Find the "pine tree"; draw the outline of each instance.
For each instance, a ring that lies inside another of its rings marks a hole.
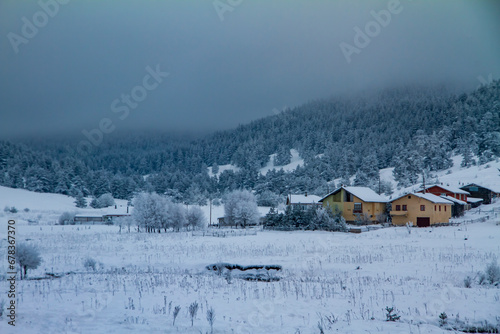
[[[81,208],[85,208],[87,205],[86,201],[81,192],[78,192],[75,199],[74,203],[76,204],[76,207]]]
[[[283,166],[289,164],[291,161],[292,156],[290,150],[291,149],[289,149],[282,145],[283,146],[279,146],[275,156],[274,155],[274,160],[273,162],[275,166]]]

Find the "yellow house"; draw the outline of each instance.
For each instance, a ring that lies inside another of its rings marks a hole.
[[[390,213],[393,225],[403,225],[410,221],[420,227],[424,227],[440,223],[448,223],[452,213],[452,202],[441,197],[428,193],[410,193],[399,197],[391,201],[392,205],[392,209]]]
[[[378,216],[385,213],[386,207],[387,199],[366,187],[354,187],[342,186],[324,197],[320,200],[325,208],[328,208],[335,212],[340,212],[344,218],[348,223],[352,223],[361,218],[374,222],[378,220]]]

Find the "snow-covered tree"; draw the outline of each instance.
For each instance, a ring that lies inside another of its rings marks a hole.
[[[291,150],[286,147],[282,145],[280,146],[279,146],[275,156],[274,155],[273,164],[276,166],[283,166],[289,164],[291,161],[292,156],[290,151]]]
[[[134,208],[132,216],[138,227],[138,229],[143,228],[148,232],[153,232],[162,228],[166,230],[169,225],[170,218],[168,210],[171,205],[170,201],[163,197],[155,193],[150,194],[148,193],[141,193],[133,199]]]
[[[85,208],[87,205],[87,203],[81,191],[78,191],[76,195],[75,201],[74,202],[76,206],[76,207],[81,208]]]
[[[172,203],[169,207],[168,219],[171,227],[178,231],[187,227],[188,225],[188,221],[186,215],[186,209],[183,204],[177,203]]]
[[[15,257],[16,257],[16,261],[19,265],[21,270],[21,280],[27,277],[27,273],[28,269],[35,269],[39,266],[42,261],[39,250],[34,246],[29,244],[21,243],[17,245]]]
[[[90,204],[91,207],[96,209],[100,208],[104,208],[110,206],[115,205],[115,201],[110,193],[105,193],[107,194],[103,194],[97,198],[95,196],[92,200]]]
[[[258,224],[259,214],[255,197],[252,193],[247,190],[237,190],[230,193],[225,196],[224,205],[226,224],[238,226],[238,225],[242,226]]]
[[[115,205],[115,202],[111,193],[108,193],[101,195],[98,199],[99,206],[102,208],[107,207],[114,205]]]
[[[188,210],[186,217],[188,225],[189,226],[194,230],[195,229],[202,229],[206,227],[206,219],[204,214],[200,207],[193,207]]]

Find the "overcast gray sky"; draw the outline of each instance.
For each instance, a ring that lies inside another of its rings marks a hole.
[[[108,1],[58,0],[69,3],[43,8],[40,3],[57,3],[53,0],[32,1],[0,0],[0,136],[66,133],[81,134],[82,130],[96,128],[103,118],[109,118],[117,132],[124,133],[129,129],[155,129],[196,132],[227,128],[272,114],[272,109],[296,106],[312,99],[403,84],[447,84],[471,89],[480,84],[478,77],[499,79],[500,72],[500,1],[468,1],[452,0],[432,1],[400,0],[399,7],[390,1],[363,1],[221,0],[217,11],[212,0],[146,1]],[[144,79],[159,63],[160,72],[169,72],[157,86],[153,77]],[[357,49],[348,62],[340,46],[343,42]],[[390,20],[382,15],[378,24],[371,11],[378,12],[393,8]],[[138,102],[127,105],[121,96],[134,92]],[[358,36],[357,45],[355,26],[368,33],[369,43]],[[38,31],[29,30],[32,23]]]

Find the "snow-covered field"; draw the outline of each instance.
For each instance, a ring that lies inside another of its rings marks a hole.
[[[438,325],[440,312],[446,312],[450,323],[458,320],[464,324],[475,325],[485,321],[498,326],[500,322],[500,288],[477,284],[477,272],[485,270],[488,263],[500,256],[500,226],[495,224],[500,218],[484,210],[500,207],[498,203],[482,207],[481,214],[468,213],[463,219],[473,219],[490,214],[490,219],[485,222],[438,228],[413,228],[410,235],[406,228],[388,228],[357,234],[317,232],[260,232],[255,236],[224,238],[193,236],[188,233],[147,234],[143,233],[119,233],[116,226],[58,226],[41,224],[37,226],[28,225],[24,218],[28,213],[21,212],[12,217],[2,213],[0,219],[6,223],[8,218],[16,219],[17,242],[26,240],[38,246],[43,258],[42,266],[28,273],[30,277],[44,277],[45,273],[72,273],[55,279],[17,281],[17,319],[15,329],[8,325],[5,316],[0,322],[0,333],[211,333],[205,313],[211,306],[215,311],[214,333],[319,333],[318,322],[323,317],[325,333],[448,333]],[[207,271],[204,266],[220,261],[243,265],[260,264],[277,264],[284,267],[277,282],[251,282],[235,278],[231,280]],[[386,322],[386,306],[394,307],[402,318],[396,322]],[[89,256],[99,263],[96,273],[86,270],[82,263]],[[197,301],[200,307],[192,327],[187,307]],[[6,224],[2,224],[2,254],[6,254]],[[464,288],[464,279],[468,276],[475,278],[471,288]],[[172,313],[175,306],[182,307],[174,325]],[[2,278],[0,285],[2,291],[8,291],[8,283]],[[6,259],[3,258],[0,268],[6,273]],[[326,316],[337,320],[329,326]]]
[[[13,214],[0,211],[0,251],[3,256],[0,265],[0,301],[8,301],[9,284],[4,277],[7,270],[7,220],[15,219],[17,242],[29,242],[39,247],[43,260],[39,268],[28,272],[30,279],[17,282],[17,311],[16,327],[9,326],[5,314],[0,321],[0,333],[211,333],[205,312],[212,307],[215,311],[214,333],[321,333],[317,323],[321,323],[325,333],[449,333],[445,328],[439,326],[439,314],[446,312],[450,327],[484,326],[485,322],[500,327],[500,287],[479,284],[479,271],[485,271],[487,265],[500,257],[500,202],[469,211],[455,226],[427,228],[389,227],[357,234],[318,232],[282,232],[260,231],[255,235],[222,238],[195,236],[187,232],[152,234],[122,231],[116,226],[60,226],[54,224],[63,211],[102,215],[106,209],[77,209],[69,196],[35,193],[23,190],[0,187],[0,208],[15,206],[20,212]],[[440,182],[456,186],[460,183],[476,182],[488,185],[500,185],[499,162],[490,162],[488,166],[460,167],[457,157],[454,168],[436,174]],[[235,277],[219,276],[205,269],[206,265],[223,262],[242,265],[281,265],[283,270],[277,274],[279,281],[269,282],[246,281]],[[386,322],[386,307],[394,307],[401,318],[395,322]],[[196,301],[200,307],[192,326],[188,311],[189,305]],[[89,257],[98,261],[96,272],[85,268],[83,262]],[[223,214],[223,206],[212,206],[212,223]],[[391,169],[381,170],[382,179],[394,182]],[[173,326],[173,313],[176,306],[182,307]],[[63,274],[60,278],[46,279],[46,273]],[[463,281],[471,276],[473,286],[466,288]],[[208,220],[210,208],[206,205],[203,209]],[[117,200],[117,205],[126,207],[126,201]],[[485,222],[469,222],[487,216]],[[258,208],[263,215],[269,208]],[[301,162],[295,156],[291,164]],[[395,188],[395,192],[412,190]]]

